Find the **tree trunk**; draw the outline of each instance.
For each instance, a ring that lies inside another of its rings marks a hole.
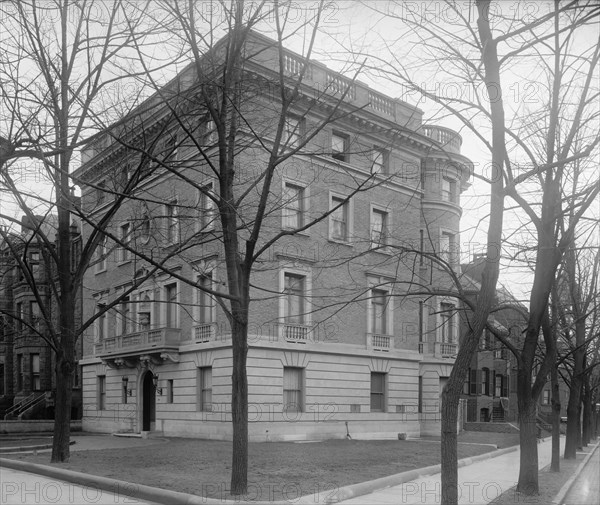
[[[56,379],[55,412],[54,430],[51,463],[68,462],[70,458],[70,428],[72,397],[72,391],[74,364],[73,359],[66,358],[62,353],[56,356],[56,369],[55,367]]]
[[[442,434],[441,443],[441,459],[442,471],[444,478],[442,489],[442,503],[450,505],[458,503],[457,427],[458,409],[460,394],[460,389],[452,386],[454,384],[463,384],[468,370],[468,365],[472,356],[472,352],[460,361],[466,362],[467,366],[461,366],[458,359],[453,368],[447,384],[442,393],[441,430]]]
[[[538,494],[539,490],[538,485],[538,462],[537,439],[536,410],[536,403],[529,396],[524,398],[520,394],[518,402],[519,408],[520,432],[520,467],[517,491],[526,495],[533,495]]]
[[[583,409],[582,434],[582,443],[583,447],[587,447],[591,439],[590,435],[591,407],[592,409],[591,400],[591,396],[589,393],[587,385],[587,381],[584,381]]]
[[[582,440],[582,401],[580,400],[577,411],[577,449],[581,450],[583,449]],[[581,394],[580,397],[581,399]]]
[[[460,344],[458,355],[445,388],[442,394],[441,489],[441,502],[445,505],[456,505],[458,501],[457,428],[457,421],[459,398],[473,354],[487,322],[496,291],[496,287],[499,274],[499,256],[497,246],[502,241],[503,216],[505,192],[502,174],[504,167],[506,151],[505,138],[505,124],[499,62],[496,45],[493,40],[489,20],[490,1],[481,0],[476,2],[478,13],[477,25],[482,41],[482,60],[485,70],[484,79],[489,95],[497,97],[490,104],[492,123],[492,165],[499,176],[493,178],[491,186],[490,215],[487,237],[486,264],[482,273],[482,281],[470,330]]]
[[[551,466],[550,468],[552,472],[560,472],[560,414],[561,410],[560,395],[558,380],[558,370],[556,366],[553,366],[551,370],[552,406],[552,453]]]
[[[247,493],[248,447],[248,389],[246,365],[248,348],[247,341],[248,326],[246,309],[245,314],[233,314],[232,331],[233,362],[232,381],[232,411],[233,433],[231,488],[231,495],[242,495]]]

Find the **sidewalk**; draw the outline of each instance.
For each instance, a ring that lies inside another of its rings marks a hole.
[[[597,446],[595,450],[579,475],[575,479],[569,488],[565,497],[560,503],[567,505],[597,505],[600,499],[600,448]]]
[[[487,504],[504,492],[514,486],[518,480],[520,451],[516,450],[495,457],[489,458],[458,468],[459,503],[472,505]],[[441,500],[441,473],[436,473],[431,475],[415,479],[399,485],[342,501],[339,503],[348,504],[399,504],[414,505],[439,504]],[[551,437],[538,444],[538,461],[540,470],[551,462]],[[565,438],[561,437],[561,447]]]

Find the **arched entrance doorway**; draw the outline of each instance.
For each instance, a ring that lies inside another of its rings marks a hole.
[[[151,371],[147,371],[144,376],[142,382],[142,431],[152,431],[156,418],[155,392],[153,380],[154,376]]]

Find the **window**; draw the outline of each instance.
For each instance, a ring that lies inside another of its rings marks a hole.
[[[304,208],[305,188],[298,185],[286,182],[284,185],[283,198],[283,228],[296,229],[304,225]]]
[[[16,302],[16,315],[18,319],[17,319],[16,323],[17,331],[22,331],[24,326],[25,317],[24,310],[24,306],[22,302],[18,302],[17,304]]]
[[[341,161],[345,162],[349,162],[349,136],[340,133],[334,132],[332,133],[331,150],[331,154],[332,158]]]
[[[504,379],[502,375],[498,374],[495,374],[494,378],[495,382],[494,392],[494,396],[499,397],[503,396],[502,395],[503,387],[502,389]]]
[[[173,379],[169,379],[167,380],[166,401],[168,403],[173,403],[174,391],[174,381]]]
[[[370,396],[371,412],[385,412],[385,380],[386,374],[377,372],[371,372],[371,383]]]
[[[454,305],[447,303],[441,303],[440,306],[441,330],[441,342],[446,343],[456,343],[456,338],[453,314],[455,310]]]
[[[371,174],[386,174],[388,171],[388,166],[389,154],[386,150],[376,147],[375,146],[372,152],[371,167]]]
[[[164,159],[177,160],[178,156],[179,147],[177,135],[175,133],[171,133],[171,136],[165,141],[164,146],[165,151],[164,152]]]
[[[30,320],[29,322],[32,327],[40,331],[41,313],[40,308],[37,302],[33,301],[29,301],[29,312]]]
[[[197,369],[197,407],[199,411],[212,411],[212,367],[202,367]]]
[[[342,197],[331,195],[330,209],[337,208],[330,215],[330,238],[334,240],[348,241],[349,237],[349,224],[350,206],[349,201]]]
[[[96,320],[96,342],[102,342],[108,335],[108,331],[107,322],[108,324],[107,316],[107,312],[105,311],[106,305],[103,303],[98,303],[96,311],[98,313],[102,312]]]
[[[143,216],[140,227],[140,236],[141,240],[144,244],[148,243],[151,237],[151,217],[147,214]]]
[[[372,289],[371,292],[370,304],[371,308],[370,323],[370,332],[373,334],[389,334],[388,327],[388,308],[389,300],[387,291],[380,289]]]
[[[178,214],[177,201],[175,200],[165,206],[166,222],[166,239],[169,244],[176,244],[179,240],[179,218]]]
[[[97,410],[106,410],[106,376],[97,376]]]
[[[489,396],[490,392],[490,370],[487,368],[483,368],[481,371],[481,394],[485,394],[483,395]]]
[[[467,395],[469,394],[470,373],[470,368],[464,380],[462,394]]]
[[[203,132],[204,141],[205,145],[212,145],[218,141],[218,132],[215,123],[213,119],[207,119],[202,130]]]
[[[487,329],[485,329],[479,342],[479,350],[482,351],[487,350],[491,350],[492,348],[492,337],[491,332]]]
[[[419,338],[419,342],[423,342],[424,340],[425,328],[425,313],[424,315],[425,304],[423,301],[419,301],[418,318],[418,326]]]
[[[371,241],[372,247],[380,247],[387,244],[388,213],[380,209],[373,208],[371,212]]]
[[[130,302],[129,297],[125,297],[119,304],[119,317],[118,334],[123,335],[127,334],[131,332],[131,327]]]
[[[456,262],[455,239],[455,235],[447,232],[442,232],[440,239],[440,249],[439,247],[440,258],[450,264],[454,264]]]
[[[422,413],[423,411],[423,376],[419,376],[418,379],[418,413]]]
[[[96,191],[96,201],[98,206],[102,205],[105,201],[106,193],[105,194],[106,186],[106,185],[104,181],[102,181],[97,184]]]
[[[152,319],[152,312],[154,295],[152,290],[146,289],[138,294],[138,298],[139,304],[137,307],[137,319],[139,331],[145,331],[150,329],[153,322]]]
[[[442,177],[442,200],[449,202],[456,203],[456,181],[446,177]]]
[[[199,189],[198,200],[198,210],[199,214],[198,219],[198,225],[197,232],[205,232],[213,230],[218,216],[215,203],[211,196],[214,197],[213,184],[211,183],[206,185],[201,189]]]
[[[17,354],[16,369],[16,376],[17,380],[16,389],[18,391],[22,391],[24,387],[24,358],[23,354]]]
[[[40,252],[31,252],[29,258],[29,266],[33,279],[39,279],[40,271]]]
[[[545,389],[544,391],[543,389],[542,404],[545,405],[549,405],[551,402],[551,392],[549,389]]]
[[[97,247],[97,259],[98,261],[96,265],[96,273],[104,272],[107,268],[107,238],[104,234],[100,240]]]
[[[287,413],[303,411],[303,369],[294,367],[284,367],[283,372],[283,411]]]
[[[479,391],[478,383],[477,378],[477,370],[475,369],[469,369],[469,394],[472,395],[477,395]]]
[[[80,237],[73,237],[71,245],[71,272],[75,272],[79,264],[79,261],[81,257],[82,247],[82,241]]]
[[[304,133],[303,131],[304,125],[303,118],[295,116],[288,116],[285,121],[283,134],[281,139],[282,145],[292,149],[299,147]]]
[[[285,297],[284,308],[284,322],[290,324],[304,324],[305,320],[305,310],[304,306],[305,294],[305,276],[285,272],[284,277],[284,293]]]
[[[214,297],[202,289],[198,289],[197,292],[198,316],[198,323],[203,324],[214,322],[214,312],[216,305]],[[213,284],[212,273],[207,273],[209,274],[200,275],[197,281],[200,287],[206,289],[213,290]]]
[[[120,247],[119,261],[124,262],[131,260],[131,252],[126,248],[130,245],[131,237],[131,224],[127,223],[120,226],[120,238],[122,245],[121,249]]]
[[[177,300],[178,296],[177,291],[177,284],[173,283],[165,286],[166,315],[165,322],[167,328],[179,328],[178,313],[179,313]]]
[[[128,184],[131,178],[132,172],[131,166],[127,162],[122,168],[118,175],[119,181],[118,191],[125,192]]]
[[[33,391],[37,391],[41,390],[40,367],[40,354],[35,353],[30,355],[30,365],[31,383],[31,387]]]

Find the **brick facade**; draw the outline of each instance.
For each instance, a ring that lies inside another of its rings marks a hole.
[[[439,397],[456,355],[458,321],[456,300],[437,297],[406,297],[407,286],[416,280],[431,286],[444,286],[448,282],[442,270],[429,260],[420,261],[414,251],[436,252],[454,263],[459,240],[460,194],[467,186],[470,162],[460,154],[460,136],[444,128],[423,125],[420,109],[382,95],[390,109],[382,111],[367,105],[375,92],[356,82],[354,103],[340,103],[343,114],[312,138],[301,155],[290,156],[275,173],[259,247],[288,225],[290,219],[309,220],[324,214],[369,177],[375,164],[374,147],[384,151],[384,161],[369,190],[357,192],[341,209],[308,229],[278,240],[256,263],[252,279],[248,363],[250,440],[276,440],[344,438],[348,430],[353,438],[393,438],[439,432]],[[194,159],[194,149],[182,145],[177,152],[177,176],[160,169],[139,188],[136,200],[123,203],[108,233],[115,237],[132,226],[131,248],[156,257],[168,253],[174,232],[178,242],[191,245],[166,263],[179,278],[158,272],[129,294],[129,298],[97,319],[84,338],[83,383],[84,431],[157,431],[168,435],[231,439],[230,413],[232,360],[230,325],[221,308],[181,279],[200,279],[219,292],[227,281],[218,221],[205,223],[204,193],[189,184],[218,186],[206,161]],[[85,275],[84,318],[91,317],[126,289],[151,266],[142,259],[125,253],[109,239],[103,253]],[[133,154],[103,139],[82,154],[81,174],[93,185],[83,191],[83,208],[99,217],[111,195],[101,196],[97,189],[112,183]],[[334,96],[316,93],[320,80],[334,73],[312,61],[310,86],[294,105],[293,114],[303,119],[306,132],[323,120]],[[266,145],[272,144],[278,116],[276,95],[269,95],[267,86],[241,105],[245,119]],[[248,144],[236,157],[239,193],[260,178],[268,156],[249,132],[241,128],[239,142]],[[263,47],[263,59],[250,65],[257,74],[268,75],[270,62],[278,61],[276,49],[269,40],[252,33],[248,42]],[[385,223],[385,248],[373,250],[373,235],[382,231],[373,224],[378,219]],[[286,313],[293,302],[303,307],[297,323]],[[345,160],[331,147],[342,141],[349,143]],[[256,211],[252,190],[247,197],[247,219]],[[294,190],[302,204],[287,206],[286,199]],[[203,150],[209,159],[217,154],[214,146]],[[189,83],[188,69],[177,78]],[[303,293],[290,301],[295,288]],[[286,57],[301,58],[286,50]]]

